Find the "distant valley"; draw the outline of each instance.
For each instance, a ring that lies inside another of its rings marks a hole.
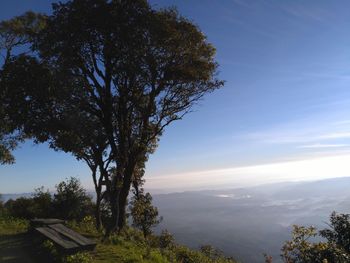
[[[291,226],[295,224],[304,225],[314,225],[321,228],[326,228],[329,216],[332,211],[343,213],[350,213],[350,178],[338,178],[311,182],[271,184],[248,188],[196,191],[153,195],[154,203],[158,208],[160,215],[165,218],[156,230],[167,229],[175,236],[177,241],[195,249],[204,244],[210,244],[220,249],[227,255],[248,263],[263,263],[263,252],[273,256],[274,262],[280,262],[280,249],[284,242],[290,239]],[[30,197],[30,193],[24,194],[3,194],[1,198],[5,201],[11,198],[13,199],[23,196]]]
[[[338,178],[313,182],[291,183],[283,183],[259,186],[252,188],[189,192],[155,195],[154,202],[164,219],[158,229],[166,228],[173,233],[178,241],[194,248],[202,244],[210,244],[221,249],[227,255],[234,256],[243,262],[256,263],[263,261],[263,253],[267,253],[273,256],[274,262],[280,262],[280,249],[284,242],[290,239],[291,224],[314,225],[323,228],[327,227],[325,223],[333,210],[342,213],[350,213],[350,178]]]

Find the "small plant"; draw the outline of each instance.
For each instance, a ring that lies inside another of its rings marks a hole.
[[[162,230],[162,231],[159,237],[159,246],[161,249],[170,248],[174,246],[175,244],[175,240],[172,234],[166,230]]]
[[[83,218],[81,222],[77,222],[76,220],[69,221],[68,224],[69,227],[82,234],[90,236],[97,237],[102,234],[102,231],[97,230],[95,225],[95,218],[89,215]]]
[[[203,245],[200,247],[200,251],[206,256],[212,259],[217,259],[221,257],[223,257],[223,252],[214,247],[210,245]]]
[[[72,255],[66,256],[62,261],[62,263],[92,263],[93,261],[93,260],[90,254],[85,252],[79,252],[79,253]]]
[[[131,201],[130,206],[130,213],[132,217],[132,222],[133,226],[141,230],[145,238],[149,236],[152,232],[152,228],[157,225],[162,221],[162,218],[158,216],[158,209],[152,205],[152,197],[150,193],[144,193],[143,189],[139,189],[141,190],[135,195]]]
[[[52,262],[60,262],[60,257],[58,252],[56,248],[52,242],[48,240],[46,240],[41,244],[40,249],[41,258],[46,258],[46,259],[51,261]]]
[[[27,231],[29,226],[29,222],[27,221],[28,220],[15,218],[6,214],[2,214],[0,218],[0,234],[15,234],[25,232]]]

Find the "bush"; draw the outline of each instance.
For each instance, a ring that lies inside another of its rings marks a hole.
[[[85,252],[81,252],[76,254],[67,256],[61,261],[64,263],[92,263],[93,261],[91,255]]]
[[[41,261],[45,260],[46,262],[63,263],[91,263],[93,262],[92,258],[90,254],[86,252],[80,252],[72,255],[68,255],[60,254],[56,247],[55,246],[51,241],[47,240],[45,240],[40,246],[40,257]]]
[[[152,205],[152,197],[150,193],[144,193],[142,188],[139,193],[133,197],[130,203],[130,213],[132,217],[132,222],[133,226],[137,228],[143,232],[144,237],[149,236],[152,232],[152,228],[161,222],[162,218],[158,216],[158,209]]]
[[[328,262],[337,263],[350,262],[350,237],[349,233],[350,229],[350,215],[344,214],[337,214],[333,212],[330,217],[330,229],[325,229],[318,232],[315,227],[293,226],[292,239],[291,241],[287,241],[282,248],[282,258],[284,262],[293,263],[299,262],[308,263],[323,263]],[[324,238],[326,242],[311,242],[314,237],[320,237]]]
[[[10,216],[6,215],[2,215],[0,218],[0,236],[3,235],[15,234],[20,233],[26,232],[28,230],[29,224],[27,220],[23,219],[14,218]]]
[[[93,214],[93,205],[92,198],[86,194],[86,190],[82,187],[80,181],[76,178],[72,177],[64,181],[60,182],[56,187],[56,193],[54,194],[53,207],[57,218],[61,218],[67,220],[76,220],[81,221],[85,216]]]
[[[48,190],[45,191],[43,186],[35,189],[35,193],[33,195],[33,202],[34,208],[33,206],[34,216],[37,218],[48,218],[52,217],[53,212],[52,203],[52,199],[51,195]]]
[[[5,203],[4,208],[6,209],[6,213],[13,217],[25,219],[40,218],[46,218],[50,216],[52,209],[52,205],[51,196],[49,192],[44,192],[43,187],[35,189],[34,195],[33,193],[33,198],[29,198],[21,197],[14,200],[10,199]]]
[[[15,200],[10,200],[5,203],[2,209],[2,202],[0,205],[0,214],[8,214],[13,217],[26,219],[58,217],[67,220],[75,220],[80,221],[87,216],[93,215],[94,210],[94,206],[92,199],[81,185],[79,180],[73,177],[56,185],[56,193],[53,198],[48,190],[44,191],[44,187],[36,188],[32,198],[26,198],[22,197]]]
[[[159,247],[162,249],[168,248],[172,248],[175,244],[175,240],[172,234],[166,230],[162,230],[162,231],[159,237]]]
[[[85,216],[80,222],[74,221],[76,220],[70,221],[68,222],[68,226],[78,232],[82,234],[90,236],[94,236],[94,237],[98,236],[103,233],[99,231],[96,228],[95,218],[93,216],[87,215],[89,216]]]
[[[5,204],[5,210],[6,208],[8,214],[14,217],[24,219],[31,219],[35,217],[34,204],[34,202],[32,198],[26,198],[22,197],[15,200],[9,199]]]
[[[213,247],[214,246],[208,245],[202,245],[201,247],[200,245],[200,250],[203,254],[209,258],[214,259],[219,259],[223,257],[223,252],[218,249]]]
[[[0,193],[0,216],[4,215],[4,211],[5,207],[4,209],[4,204],[2,200],[2,196]]]
[[[178,246],[175,251],[177,261],[185,263],[208,263],[211,261],[201,253],[190,249],[184,246]]]

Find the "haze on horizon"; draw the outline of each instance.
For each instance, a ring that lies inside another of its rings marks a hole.
[[[158,7],[177,6],[181,14],[196,22],[217,49],[217,59],[220,65],[220,77],[226,81],[225,87],[205,98],[195,111],[167,129],[160,141],[158,150],[151,157],[146,170],[146,187],[168,191],[220,188],[228,188],[286,181],[315,180],[334,177],[350,176],[348,165],[350,160],[350,34],[349,2],[344,0],[334,1],[279,1],[275,0],[261,1],[224,0],[209,1],[152,0],[152,4]],[[84,163],[78,162],[68,154],[53,151],[45,145],[33,146],[33,142],[27,142],[14,152],[17,160],[16,165],[0,167],[0,193],[29,192],[42,184],[50,188],[66,177],[78,176],[86,187],[92,188],[90,173]],[[30,10],[48,13],[51,1],[3,0],[0,12],[0,21]]]

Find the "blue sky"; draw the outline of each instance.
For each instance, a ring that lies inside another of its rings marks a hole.
[[[350,2],[346,1],[256,0],[198,0],[186,1],[154,0],[150,2],[157,7],[177,6],[180,12],[198,25],[217,49],[217,59],[220,65],[220,77],[227,81],[224,88],[206,97],[192,114],[168,128],[160,141],[160,146],[147,164],[146,187],[173,190],[236,186],[287,180],[305,180],[350,175],[350,171],[346,164],[350,162],[350,17],[348,13]],[[89,172],[84,163],[80,163],[67,154],[54,152],[45,145],[35,146],[30,141],[15,152],[17,163],[12,166],[0,166],[0,192],[25,192],[42,185],[52,188],[58,181],[70,176],[78,176],[88,188],[92,186]],[[50,1],[1,0],[0,19],[6,19],[30,9],[34,11],[50,12]]]

